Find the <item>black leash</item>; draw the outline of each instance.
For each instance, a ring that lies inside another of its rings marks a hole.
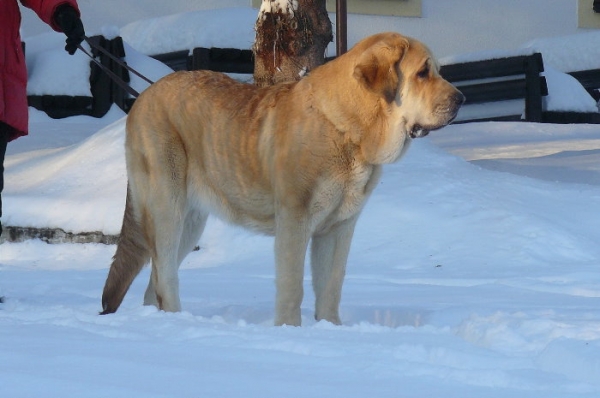
[[[79,44],[78,49],[88,56],[91,60],[117,84],[131,95],[134,97],[138,97],[139,93],[120,77],[104,65]],[[155,83],[143,75],[112,54],[107,50],[91,42],[88,37],[83,37],[90,47],[104,54],[120,66],[126,69],[150,84]]]

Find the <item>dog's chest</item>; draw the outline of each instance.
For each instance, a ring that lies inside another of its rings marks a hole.
[[[340,221],[348,219],[359,213],[362,209],[364,204],[379,178],[379,173],[377,167],[358,164],[352,164],[352,167],[342,171],[338,175],[334,174],[321,185],[319,193],[313,202],[312,211],[322,230]]]

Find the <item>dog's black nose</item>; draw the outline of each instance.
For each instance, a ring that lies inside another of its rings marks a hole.
[[[455,103],[457,107],[459,107],[466,101],[466,97],[459,91],[457,91],[453,96],[452,101]]]

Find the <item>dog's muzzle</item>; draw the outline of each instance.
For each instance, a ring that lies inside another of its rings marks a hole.
[[[428,135],[430,131],[439,129],[451,123],[456,117],[461,106],[465,102],[465,97],[458,89],[455,94],[449,97],[448,102],[445,106],[440,107],[436,110],[436,114],[440,115],[440,121],[439,125],[425,126],[418,124],[414,125],[409,133],[409,135],[412,139],[424,137]]]

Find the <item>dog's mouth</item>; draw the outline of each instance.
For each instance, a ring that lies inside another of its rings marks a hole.
[[[419,124],[415,124],[409,133],[410,138],[414,139],[424,137],[428,135],[430,131],[430,129],[425,128]]]
[[[458,108],[454,112],[449,112],[447,117],[445,121],[438,125],[424,126],[419,124],[415,124],[412,128],[409,133],[410,138],[414,139],[424,137],[428,135],[432,131],[440,129],[446,126],[452,122],[456,118]]]

